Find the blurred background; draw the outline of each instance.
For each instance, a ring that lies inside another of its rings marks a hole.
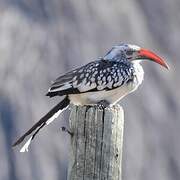
[[[44,96],[52,80],[65,72],[104,55],[112,46],[122,42],[132,43],[152,50],[166,59],[171,68],[170,72],[151,62],[147,62],[143,64],[145,72],[145,80],[142,86],[134,93],[123,99],[121,103],[125,112],[125,127],[123,161],[123,180],[175,180],[180,179],[180,145],[179,141],[180,133],[180,52],[180,0],[153,0],[117,1],[101,0],[95,1],[75,0],[0,0],[0,180],[7,180],[65,180],[67,176],[67,168],[70,145],[70,136],[60,130],[60,126],[68,126],[69,109],[53,123],[41,131],[31,145],[28,153],[19,153],[19,148],[12,149],[11,144],[54,105],[59,102],[61,98],[50,99]]]

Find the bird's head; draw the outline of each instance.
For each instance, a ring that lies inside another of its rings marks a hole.
[[[104,56],[104,59],[111,60],[111,59],[114,60],[126,61],[126,60],[130,61],[145,60],[150,60],[155,62],[159,64],[168,69],[168,66],[166,62],[161,58],[157,55],[151,51],[140,47],[135,45],[127,44],[122,43],[122,44],[115,46]]]

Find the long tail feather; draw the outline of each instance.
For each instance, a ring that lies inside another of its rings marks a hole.
[[[23,152],[28,151],[28,147],[36,135],[40,130],[41,129],[46,125],[50,124],[55,118],[57,118],[64,109],[67,108],[70,102],[68,97],[66,96],[64,99],[53,108],[44,116],[35,124],[22,136],[12,145],[13,147],[20,144],[21,143],[22,143],[25,138],[31,134],[32,134],[32,135],[21,149],[20,152]]]

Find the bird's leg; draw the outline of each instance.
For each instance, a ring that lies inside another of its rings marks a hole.
[[[62,126],[61,129],[63,132],[67,132],[69,135],[73,136],[73,133],[64,126]]]
[[[102,100],[97,103],[97,104],[100,108],[105,109],[103,108],[109,107],[110,103],[109,102],[105,100]]]

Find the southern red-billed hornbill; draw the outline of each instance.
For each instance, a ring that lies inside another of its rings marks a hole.
[[[29,130],[21,137],[15,142],[13,146],[20,144],[24,140],[26,136],[31,135],[31,136],[24,146],[22,147],[21,152],[28,151],[28,147],[30,143],[34,138],[41,128],[50,123],[56,118],[57,118],[62,111],[69,106],[70,103],[77,105],[83,105],[102,104],[107,106],[111,106],[116,103],[123,98],[123,97],[136,90],[143,80],[144,72],[140,62],[145,59],[153,61],[163,66],[168,69],[168,66],[163,59],[158,56],[152,52],[146,49],[140,48],[139,46],[121,43],[121,44],[113,47],[105,56],[76,69],[66,73],[55,80],[50,87],[48,91],[47,96],[51,97],[58,96],[63,96],[63,100],[58,104],[43,117]]]

